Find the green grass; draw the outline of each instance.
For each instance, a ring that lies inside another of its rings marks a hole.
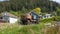
[[[20,34],[34,34],[32,33],[36,34],[39,34],[40,32],[40,27],[37,25],[34,25],[30,26],[25,26],[22,28],[20,28],[22,29],[18,31],[22,33]]]
[[[12,11],[10,11],[10,13],[15,15],[18,16],[18,12]]]
[[[8,24],[4,23],[6,24],[1,24],[0,29],[0,34],[34,34],[32,33],[37,34],[41,33],[40,32],[40,30],[42,26],[39,26],[39,24],[31,25],[22,25],[12,24]]]
[[[13,24],[5,24],[1,25],[0,23],[1,27],[0,25],[0,34],[18,34],[19,32],[18,31],[18,27],[20,26]]]
[[[20,17],[20,15],[22,15],[26,13],[25,11],[25,13],[22,11],[12,11],[11,9],[10,13],[16,16]]]
[[[49,27],[44,24],[46,23],[41,22],[43,23],[37,24],[25,25],[12,24],[7,23],[1,24],[0,25],[0,34],[56,34],[60,32],[59,28],[60,28],[59,26]]]

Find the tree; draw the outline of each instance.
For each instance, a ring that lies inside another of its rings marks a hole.
[[[57,12],[56,10],[57,13],[57,16],[60,16],[60,8],[57,8]]]
[[[37,7],[39,8],[35,8],[34,11],[39,15],[41,12],[41,8]]]
[[[7,1],[1,2],[0,3],[1,5],[0,6],[2,6],[1,10],[2,8],[5,9],[0,11],[7,11],[11,10],[16,11],[21,11],[23,7],[23,5],[26,9],[30,10],[28,9],[33,9],[37,7],[43,8],[41,9],[42,11],[40,12],[51,12],[49,11],[53,12],[51,11],[53,8],[53,11],[56,11],[55,8],[56,7],[60,6],[58,3],[52,1],[46,0],[11,0],[9,1],[5,2]],[[52,6],[52,9],[51,8]]]

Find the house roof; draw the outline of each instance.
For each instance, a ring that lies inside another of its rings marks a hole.
[[[13,17],[17,18],[18,17],[8,12],[4,12],[0,14],[3,16],[6,16]]]

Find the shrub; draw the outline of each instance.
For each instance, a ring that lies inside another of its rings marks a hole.
[[[54,21],[60,21],[60,16],[55,16],[57,17],[53,17]]]
[[[46,18],[48,19],[46,19],[40,21],[45,23],[48,22],[52,22],[54,20],[51,18]]]
[[[40,21],[46,23],[47,22],[58,21],[60,21],[60,16],[54,16],[56,17],[48,18]]]

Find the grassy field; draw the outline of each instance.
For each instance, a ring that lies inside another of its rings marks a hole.
[[[26,25],[22,25],[14,24],[4,23],[0,23],[0,34],[59,34],[60,32],[60,27],[57,25],[52,26],[54,25],[52,24],[48,25],[45,23],[36,24]]]

